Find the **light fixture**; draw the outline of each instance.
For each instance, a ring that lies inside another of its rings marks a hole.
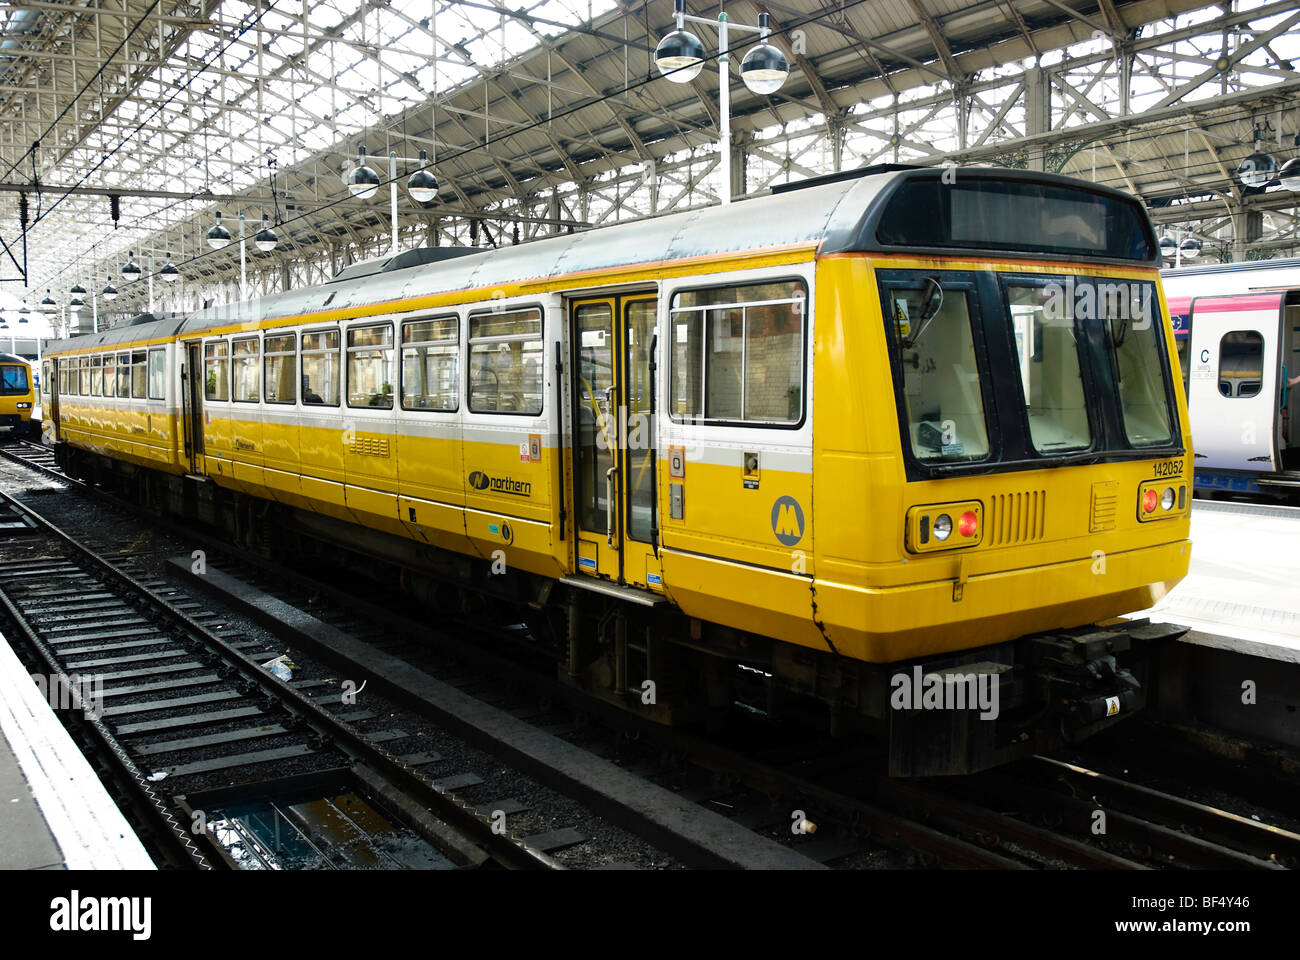
[[[75,283],[69,292],[72,297],[79,297],[84,296],[88,291],[78,283]]]
[[[1253,153],[1241,161],[1237,169],[1237,177],[1245,188],[1261,190],[1265,188],[1277,172],[1278,166],[1275,158],[1263,151],[1262,135],[1259,127],[1254,127]]]
[[[1178,248],[1178,243],[1172,236],[1167,233],[1162,235],[1159,241],[1159,246],[1162,256],[1171,258],[1174,257]]]
[[[254,235],[254,242],[258,249],[263,252],[270,252],[275,249],[278,242],[278,237],[271,228],[265,213],[263,213],[261,229]]]
[[[1282,166],[1279,172],[1279,178],[1284,189],[1300,193],[1300,132],[1295,136],[1293,145],[1298,155],[1287,160]]]
[[[784,54],[778,48],[765,41],[770,32],[770,17],[768,13],[759,13],[760,43],[749,50],[741,61],[740,72],[742,81],[751,92],[761,95],[768,95],[775,92],[783,85],[789,74],[789,64]]]
[[[358,145],[358,165],[349,176],[347,180],[348,189],[352,196],[358,199],[369,199],[377,193],[380,182],[379,178],[373,169],[366,165],[366,149],[364,145]]]
[[[414,200],[422,204],[428,203],[436,198],[439,187],[436,177],[428,170],[424,168],[427,163],[427,152],[422,148],[419,152],[419,158],[422,168],[412,173],[407,182],[407,188]]]
[[[656,47],[654,61],[661,74],[676,83],[688,83],[696,78],[703,68],[705,53],[703,45],[697,37],[684,29],[685,0],[675,0],[675,12],[677,19],[677,29],[665,36]]]
[[[128,261],[123,267],[121,272],[123,277],[128,281],[139,278],[142,272],[141,268],[134,262],[134,253],[130,252],[128,257]]]
[[[57,304],[51,295],[51,291],[47,288],[47,296],[41,301],[40,306],[42,313],[49,315],[54,314],[57,310]]]
[[[180,279],[180,273],[178,269],[172,261],[170,252],[168,252],[166,263],[159,272],[162,279],[169,283],[173,283]]]
[[[1203,246],[1202,241],[1193,236],[1189,235],[1180,243],[1180,255],[1183,260],[1187,260],[1196,259],[1200,254]]]
[[[231,235],[227,229],[223,226],[221,213],[218,210],[215,215],[215,224],[206,232],[206,240],[209,246],[214,250],[223,248],[231,242]]]
[[[24,299],[21,307],[19,311],[20,316],[24,316],[29,314],[32,312],[28,306],[26,299]],[[20,322],[27,322],[24,320],[20,320]]]
[[[80,298],[74,297],[69,301],[68,308],[71,313],[76,314],[85,306],[84,302]]]
[[[109,275],[107,279],[108,281],[103,289],[101,293],[105,300],[111,301],[117,298],[119,294],[118,290],[111,284],[111,275]]]

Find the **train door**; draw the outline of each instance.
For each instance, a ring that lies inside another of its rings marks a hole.
[[[50,442],[59,440],[59,408],[60,396],[59,359],[44,360],[44,372],[42,380],[42,416],[43,424],[42,431]]]
[[[181,368],[181,387],[183,434],[190,474],[202,474],[201,465],[204,452],[203,431],[203,399],[204,395],[202,372],[203,368],[202,345],[196,341],[185,343],[185,358]]]
[[[1281,411],[1283,395],[1281,347],[1284,293],[1197,297],[1191,304],[1191,347],[1189,353],[1189,408],[1197,468],[1260,472],[1273,472],[1281,469]]]
[[[1300,376],[1300,290],[1291,290],[1287,294],[1283,320],[1282,361],[1286,378],[1291,379]],[[1293,387],[1284,386],[1283,421],[1283,437],[1284,447],[1282,455],[1284,469],[1293,471],[1300,470],[1300,383]]]
[[[573,464],[578,571],[585,574],[637,587],[659,587],[660,577],[653,550],[656,532],[653,352],[658,299],[653,296],[635,295],[576,300],[570,304],[573,382]]]

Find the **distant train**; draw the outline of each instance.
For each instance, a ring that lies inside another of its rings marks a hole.
[[[1194,483],[1198,493],[1226,492],[1269,495],[1289,499],[1300,498],[1300,360],[1300,259],[1198,266],[1163,272],[1164,283],[1187,393],[1195,453]]]
[[[119,487],[160,508],[227,528],[247,547],[329,558],[363,575],[388,578],[442,609],[524,618],[564,682],[666,724],[709,718],[740,702],[773,715],[799,713],[888,744],[890,772],[912,775],[975,771],[1091,733],[1144,706],[1151,649],[1178,628],[1103,620],[1150,607],[1188,571],[1191,443],[1160,284],[1157,240],[1142,206],[1125,193],[1025,170],[966,170],[951,184],[936,170],[890,167],[821,179],[742,202],[491,250],[430,248],[350,267],[322,285],[181,317],[156,318],[51,345],[46,355],[45,402],[59,459],[71,473]]]
[[[14,354],[0,353],[0,435],[24,436],[33,431],[32,416],[35,408],[36,386],[33,368],[25,359]]]

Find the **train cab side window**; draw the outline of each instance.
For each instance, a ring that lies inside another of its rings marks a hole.
[[[225,340],[210,341],[204,345],[205,365],[205,399],[225,401],[230,397],[229,384],[230,380],[229,357],[229,345]]]
[[[682,291],[672,297],[671,322],[674,334],[670,407],[675,417],[710,421],[782,426],[797,424],[803,419],[803,397],[807,290],[801,280],[781,281]]]
[[[1158,299],[1152,282],[1113,281],[1098,284],[1097,307],[1108,333],[1126,437],[1132,447],[1166,445],[1173,441],[1172,424],[1167,389],[1169,381],[1162,346],[1163,330]]]
[[[295,403],[297,391],[296,334],[278,336],[267,336],[264,343],[264,394],[266,402],[289,404]]]
[[[542,315],[540,309],[531,308],[509,312],[471,314],[469,321],[469,408],[471,412],[537,416],[542,413],[544,390]]]
[[[1075,304],[1062,291],[1067,289],[1063,283],[1007,283],[1005,288],[1020,368],[1021,380],[1032,445],[1038,454],[1049,455],[1086,449],[1093,444],[1082,374],[1076,330]]]
[[[131,396],[130,375],[130,354],[123,353],[118,355],[116,393],[117,396],[125,398]]]
[[[390,323],[376,326],[354,327],[347,331],[348,375],[348,407],[391,408],[393,404],[393,328]]]
[[[148,399],[155,400],[165,400],[165,350],[161,348],[148,350],[147,370],[148,388]]]
[[[951,463],[984,459],[989,452],[985,404],[973,338],[971,292],[965,289],[926,285],[920,277],[915,284],[888,286],[886,323],[892,327],[899,354],[907,431],[913,455],[924,463]]]
[[[233,401],[257,403],[260,399],[260,379],[261,371],[260,346],[258,338],[247,338],[232,341],[233,359]]]
[[[121,396],[117,391],[117,357],[113,354],[106,354],[103,360],[103,373],[105,385],[104,395],[108,397]]]
[[[98,397],[103,395],[103,358],[99,355],[91,357],[90,372],[90,395]]]
[[[401,400],[403,409],[453,412],[458,409],[458,387],[459,319],[455,316],[407,322],[402,325],[402,365]]]
[[[302,333],[301,361],[302,371],[302,404],[337,406],[340,398],[339,379],[339,363],[340,335],[338,330]]]
[[[1261,391],[1264,365],[1264,341],[1261,334],[1254,330],[1230,331],[1221,338],[1219,350],[1219,389],[1222,396],[1230,398],[1247,398],[1257,396]]]

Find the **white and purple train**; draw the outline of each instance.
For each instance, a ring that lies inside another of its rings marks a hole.
[[[1163,271],[1162,279],[1176,339],[1188,401],[1195,455],[1194,484],[1198,494],[1220,491],[1300,499],[1300,258],[1200,266]]]

